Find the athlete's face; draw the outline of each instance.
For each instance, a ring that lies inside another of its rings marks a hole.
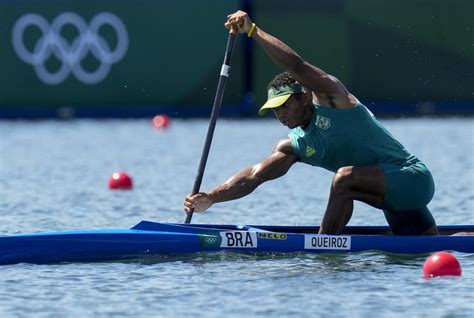
[[[273,109],[276,116],[281,123],[291,129],[300,126],[306,126],[310,122],[312,114],[311,101],[311,92],[306,92],[308,93],[296,94],[291,95],[285,103],[278,107]]]

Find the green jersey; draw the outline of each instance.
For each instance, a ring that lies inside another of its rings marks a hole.
[[[411,154],[380,124],[369,110],[359,102],[355,107],[348,109],[336,109],[315,105],[312,120],[306,129],[299,127],[293,129],[289,134],[293,150],[302,162],[335,172],[340,168],[346,166],[356,166],[382,164],[391,164],[401,166],[407,166],[419,162],[418,158]]]

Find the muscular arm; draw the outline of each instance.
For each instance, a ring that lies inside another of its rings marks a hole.
[[[205,210],[214,203],[233,200],[247,195],[254,191],[259,185],[267,181],[283,176],[299,158],[292,152],[290,140],[286,139],[281,141],[275,146],[271,155],[259,163],[253,166],[244,169],[235,174],[222,184],[216,187],[207,193],[199,193],[193,196],[188,196],[185,201],[185,211],[189,211],[194,208],[196,212]]]
[[[320,105],[325,106],[344,109],[351,108],[358,102],[356,100],[336,77],[328,74],[321,69],[307,62],[292,49],[280,40],[264,31],[260,28],[256,27],[252,35],[252,37],[264,50],[271,59],[278,65],[292,74],[294,78],[300,82],[306,87],[315,93],[318,98]],[[247,14],[241,10],[228,17],[229,21],[225,26],[231,28],[233,33],[247,33],[250,25],[251,21]]]
[[[213,202],[219,202],[233,200],[247,195],[254,191],[258,186],[267,181],[283,176],[297,160],[297,156],[292,153],[290,141],[288,138],[278,143],[270,156],[259,163],[253,166],[244,169],[234,175],[222,184],[211,190],[208,194]]]

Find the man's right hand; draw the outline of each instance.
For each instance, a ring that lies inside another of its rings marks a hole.
[[[208,209],[213,203],[208,194],[200,192],[194,195],[188,195],[185,200],[184,203],[184,210],[188,213],[192,211],[195,212],[201,212]]]

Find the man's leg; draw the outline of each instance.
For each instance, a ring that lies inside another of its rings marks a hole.
[[[429,229],[421,234],[422,235],[439,235],[439,233],[438,229],[436,225],[433,226]]]
[[[327,208],[319,232],[321,234],[341,234],[352,215],[353,207],[353,201],[356,200],[364,202],[379,209],[383,202],[386,189],[386,184],[384,172],[380,166],[375,165],[373,166],[364,166],[358,167],[350,166],[340,168],[334,176]]]
[[[435,221],[428,207],[421,207],[423,208],[401,211],[394,211],[384,210],[385,217],[394,235],[439,235]]]

